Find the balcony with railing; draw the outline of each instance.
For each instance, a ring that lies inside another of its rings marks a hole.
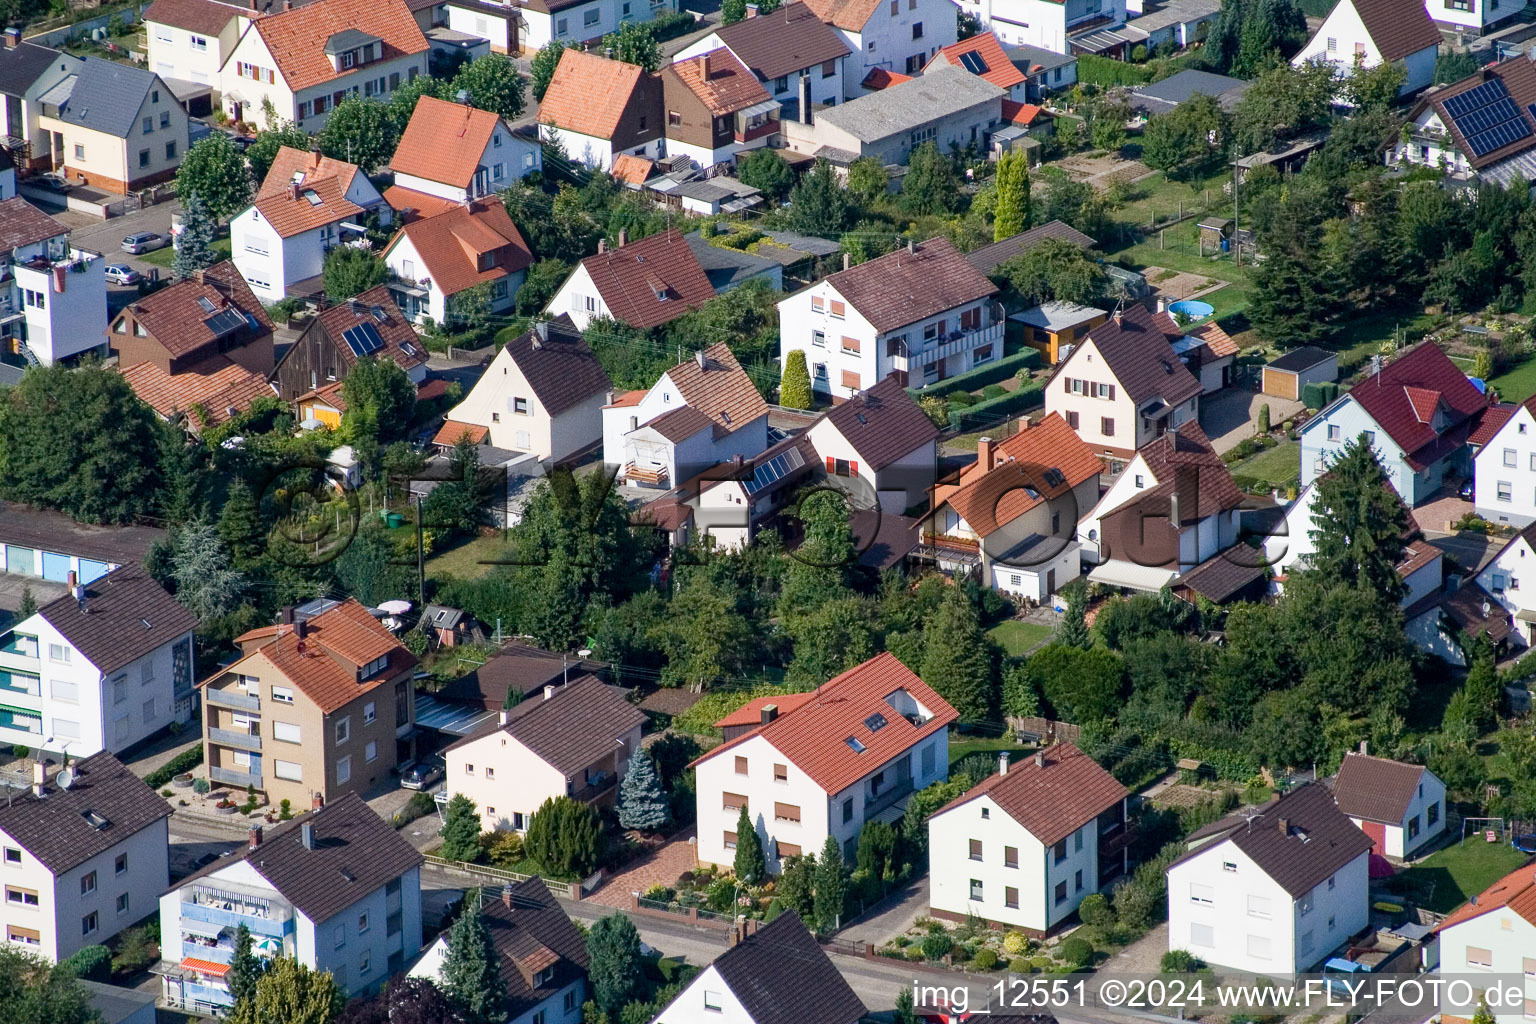
[[[18,702],[27,707],[41,707],[40,678],[37,674],[17,671],[0,665],[0,701]]]
[[[734,133],[735,141],[739,144],[749,143],[776,134],[779,130],[780,126],[778,118],[765,118],[763,119],[754,119],[752,123],[744,125],[738,123]]]
[[[207,687],[204,692],[204,700],[209,704],[216,706],[248,711],[260,711],[260,697],[243,693],[238,690]]]
[[[254,732],[234,729],[226,729],[209,727],[208,732],[209,743],[245,751],[258,751],[262,749],[260,736]]]
[[[241,787],[253,786],[258,789],[263,789],[263,780],[261,775],[235,769],[218,766],[209,766],[209,774],[211,781],[226,785]]]
[[[254,934],[280,938],[295,932],[295,921],[292,909],[276,901],[215,887],[196,885],[183,891],[180,911],[183,921],[194,921],[223,928],[237,928],[243,924]],[[186,953],[191,956],[201,956],[196,953]]]
[[[869,820],[908,796],[914,791],[914,784],[911,778],[907,777],[899,780],[881,791],[877,796],[867,797],[864,806],[864,819]]]
[[[7,665],[16,665],[35,669],[40,657],[38,638],[11,630],[0,635],[0,667]]]
[[[1001,321],[973,330],[957,330],[948,332],[942,336],[910,343],[905,355],[892,355],[890,359],[892,368],[899,371],[911,371],[932,363],[988,345],[1002,346],[1006,324]],[[994,350],[993,358],[1001,358],[1001,348]]]

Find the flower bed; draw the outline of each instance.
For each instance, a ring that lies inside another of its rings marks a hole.
[[[942,963],[947,959],[956,968],[976,972],[1007,970],[1017,974],[1038,973],[1065,973],[1081,967],[1074,966],[1072,939],[1037,940],[1019,932],[989,928],[977,918],[961,923],[950,923],[920,916],[910,929],[879,949],[880,955],[911,962]]]

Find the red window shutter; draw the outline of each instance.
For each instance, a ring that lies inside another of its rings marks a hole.
[[[829,475],[835,474],[836,462],[835,458],[828,456],[825,461],[826,463],[826,470]]]
[[[849,461],[849,473],[850,477],[858,477],[858,463],[855,461]]]

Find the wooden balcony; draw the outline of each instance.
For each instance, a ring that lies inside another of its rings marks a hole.
[[[662,487],[667,486],[668,474],[665,467],[639,466],[633,463],[626,464],[624,475],[627,482],[649,486]]]

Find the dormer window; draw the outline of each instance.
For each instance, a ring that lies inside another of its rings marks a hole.
[[[554,976],[554,967],[550,966],[538,972],[534,977],[534,987],[539,988],[551,983]]]
[[[479,253],[477,260],[477,269],[483,272],[494,268],[496,261],[495,252]]]

